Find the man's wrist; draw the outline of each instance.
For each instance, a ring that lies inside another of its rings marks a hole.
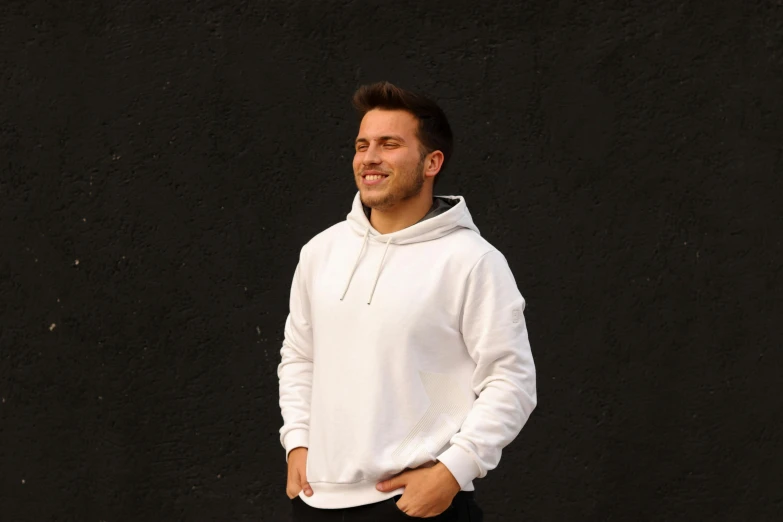
[[[439,479],[450,486],[453,490],[455,494],[461,490],[460,485],[457,480],[448,468],[442,462],[438,461],[432,468],[433,472],[437,473]]]

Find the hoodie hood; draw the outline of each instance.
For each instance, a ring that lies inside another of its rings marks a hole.
[[[390,246],[393,244],[397,246],[434,240],[438,239],[462,228],[468,229],[480,234],[468,210],[465,200],[462,196],[434,196],[445,201],[451,208],[436,216],[420,221],[415,224],[401,230],[387,234],[382,234],[373,228],[364,211],[359,192],[357,192],[350,212],[347,217],[347,221],[352,231],[362,238],[362,243],[340,299],[342,301],[350,288],[351,282],[367,245],[368,241],[374,241],[385,244],[385,249],[378,265],[372,288],[366,304],[370,305],[383,268],[383,264]]]
[[[419,222],[404,229],[388,234],[381,234],[373,228],[364,211],[359,192],[356,193],[351,210],[347,217],[348,224],[355,233],[360,236],[367,234],[370,239],[385,243],[390,240],[393,245],[402,245],[438,239],[460,228],[466,228],[480,233],[473,221],[464,198],[460,196],[435,196],[435,198],[445,200],[452,208],[434,217]]]

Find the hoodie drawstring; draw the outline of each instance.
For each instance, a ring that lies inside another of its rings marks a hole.
[[[363,238],[362,246],[357,257],[353,268],[347,282],[343,293],[340,299],[342,301],[347,293],[349,287],[351,282],[359,263],[362,254],[367,243],[367,240],[369,235],[370,229],[368,228]]]
[[[348,279],[343,293],[340,299],[342,301],[347,293],[361,258],[368,241],[370,229],[368,228],[364,235],[361,248],[358,254],[352,270]],[[372,289],[369,296],[367,304],[370,305],[377,285],[384,261],[390,245],[392,241],[392,237],[389,237],[377,270]]]
[[[385,247],[383,255],[379,263],[373,286],[367,303],[370,306],[372,299],[381,271],[385,257],[392,239],[390,236]]]

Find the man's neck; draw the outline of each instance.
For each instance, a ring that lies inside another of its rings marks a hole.
[[[432,194],[424,197],[419,197],[399,203],[393,207],[385,210],[372,209],[370,215],[370,222],[375,229],[382,234],[386,234],[393,233],[413,225],[422,219],[429,211],[432,208],[433,200]]]

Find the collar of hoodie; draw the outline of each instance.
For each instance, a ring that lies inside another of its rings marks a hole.
[[[444,212],[403,229],[390,234],[380,234],[374,230],[364,211],[359,191],[355,196],[351,210],[347,217],[348,224],[355,234],[362,236],[362,241],[353,266],[340,299],[344,300],[365,250],[370,240],[385,244],[385,248],[378,265],[371,290],[368,295],[367,304],[371,304],[383,267],[384,261],[392,244],[398,247],[414,243],[436,240],[460,229],[468,229],[478,233],[478,229],[473,222],[464,198],[460,196],[435,196],[446,200],[450,208]]]

